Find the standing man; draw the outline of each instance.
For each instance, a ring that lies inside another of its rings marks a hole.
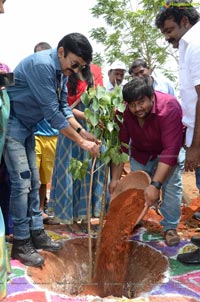
[[[142,170],[148,173],[152,179],[151,183],[145,190],[144,194],[146,202],[149,207],[160,199],[160,191],[162,187],[162,203],[160,209],[163,219],[161,223],[163,227],[163,233],[167,246],[173,246],[178,245],[180,240],[179,236],[176,231],[180,218],[180,206],[182,198],[181,175],[182,170],[180,149],[181,149],[183,139],[182,112],[180,105],[175,97],[155,91],[154,93],[152,79],[149,75],[145,77],[136,77],[123,86],[123,99],[127,102],[126,109],[123,114],[123,122],[118,124],[120,128],[119,139],[122,144],[122,151],[128,153],[129,151],[125,146],[130,142],[130,163],[132,171]],[[118,165],[112,164],[112,177],[109,187],[111,195],[120,179],[124,163]]]
[[[142,59],[138,58],[139,59],[134,60],[131,65],[129,69],[129,73],[132,77],[137,76],[141,77],[142,76],[151,75],[151,76],[153,80],[153,85],[154,89],[161,92],[170,94],[174,96],[175,96],[175,91],[173,86],[171,82],[165,78],[163,76],[158,78],[153,75],[152,74],[152,69],[149,67],[148,67],[146,62]]]
[[[58,129],[61,133],[74,141],[82,148],[90,152],[93,157],[99,154],[99,143],[92,134],[88,133],[75,119],[71,110],[66,101],[67,94],[66,87],[67,76],[75,72],[77,73],[92,61],[92,48],[87,38],[81,34],[77,33],[72,33],[63,37],[58,44],[57,49],[51,49],[44,51],[37,52],[27,57],[18,64],[14,71],[15,75],[15,86],[9,88],[8,91],[10,97],[11,109],[4,151],[4,156],[11,180],[11,214],[14,226],[14,237],[11,255],[14,258],[19,260],[26,265],[33,266],[40,266],[44,263],[44,259],[37,251],[37,249],[42,249],[50,251],[56,251],[60,249],[62,245],[58,242],[53,242],[49,236],[45,233],[43,224],[42,213],[39,208],[40,203],[39,196],[39,173],[36,165],[35,152],[34,133],[36,124],[45,118],[53,128]]]
[[[187,127],[185,144],[186,146],[186,150],[185,171],[196,171],[200,163],[200,82],[200,39],[199,35],[200,29],[200,17],[198,12],[189,1],[184,0],[184,1],[173,0],[166,3],[160,12],[156,17],[156,26],[160,29],[168,43],[172,44],[173,48],[179,48],[179,77],[181,101],[183,109],[183,124]],[[188,264],[195,263],[200,263],[200,249],[192,253],[188,253],[178,256],[178,260]],[[190,240],[200,248],[200,238],[192,237]],[[198,211],[195,218],[200,218],[200,214]],[[200,174],[197,174],[196,183],[200,181],[198,178]]]
[[[120,61],[117,61],[113,62],[108,71],[108,76],[109,80],[108,81],[105,85],[105,87],[107,91],[111,91],[114,90],[115,85],[122,86],[123,83],[126,70],[126,67],[124,63]]]

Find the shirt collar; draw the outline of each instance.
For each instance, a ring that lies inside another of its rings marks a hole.
[[[200,31],[200,21],[199,21],[194,25],[182,36],[181,40],[186,41],[184,42],[189,43],[195,39],[196,39],[197,33],[198,32]]]
[[[50,50],[50,55],[54,61],[55,63],[56,70],[59,72],[61,72],[61,68],[60,63],[58,56],[58,53],[56,48]]]

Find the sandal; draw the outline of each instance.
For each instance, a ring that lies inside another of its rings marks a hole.
[[[171,229],[167,230],[164,234],[164,237],[167,245],[170,246],[175,246],[179,244],[180,242],[180,238],[175,229]]]
[[[74,224],[69,224],[68,226],[71,231],[71,233],[80,234],[81,232],[81,230],[78,223],[76,222],[72,223]]]

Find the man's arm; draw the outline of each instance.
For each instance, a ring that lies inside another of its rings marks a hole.
[[[79,135],[83,137],[84,139],[89,141],[94,142],[99,145],[100,143],[101,145],[101,141],[97,139],[96,138],[93,134],[85,130],[80,124],[74,117],[70,117],[69,119],[68,117],[68,120],[70,124],[75,131],[79,133]]]
[[[156,170],[154,175],[152,179],[152,184],[151,184],[145,189],[144,194],[146,202],[148,206],[152,206],[160,197],[160,192],[159,183],[162,187],[162,185],[167,178],[172,168],[173,167],[169,165],[161,162],[159,162]]]
[[[119,163],[121,164],[117,165],[113,163],[112,164],[111,169],[112,173],[111,177],[111,181],[109,185],[109,191],[111,195],[112,195],[119,181],[123,170],[124,164],[125,163]]]
[[[186,151],[185,170],[188,171],[194,171],[200,163],[200,85],[195,86],[198,98],[196,106],[195,122],[193,139],[191,145]]]
[[[144,193],[146,202],[150,206],[160,198],[160,190],[163,184],[166,180],[170,173],[172,169],[177,163],[178,154],[179,154],[183,139],[183,128],[181,120],[182,118],[182,113],[181,108],[178,102],[173,99],[170,102],[166,103],[167,108],[166,109],[166,113],[160,121],[161,136],[161,140],[163,148],[162,152],[160,153],[158,165],[154,174],[152,178],[152,184],[147,187]]]
[[[61,133],[78,144],[81,148],[85,150],[90,152],[91,156],[93,156],[94,157],[99,155],[99,151],[100,145],[99,145],[95,142],[94,141],[90,141],[82,137],[70,124],[68,127],[61,130],[60,131]],[[84,131],[86,131],[85,129]]]

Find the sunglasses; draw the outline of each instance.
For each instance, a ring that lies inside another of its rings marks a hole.
[[[86,66],[87,65],[82,65],[76,62],[76,63],[71,62],[71,69],[77,69],[78,67],[79,70],[83,70]]]

